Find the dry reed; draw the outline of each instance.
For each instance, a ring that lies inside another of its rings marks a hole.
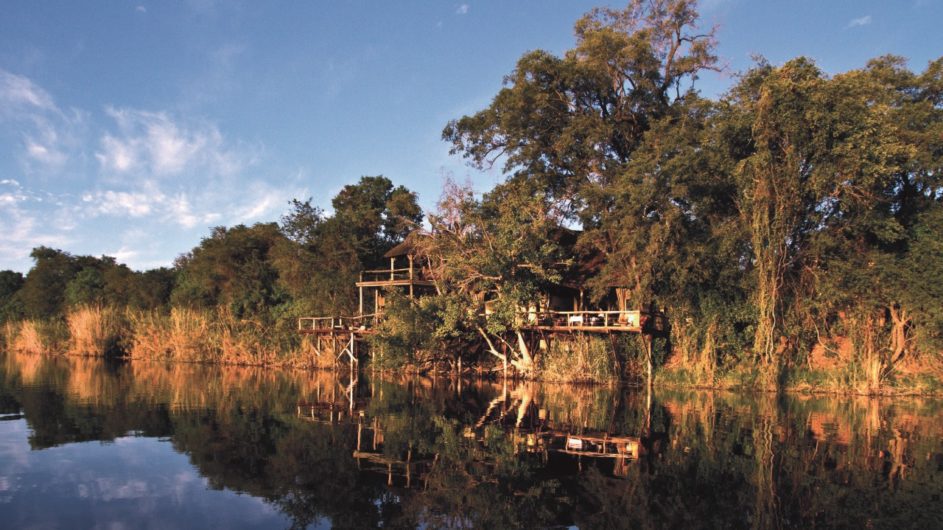
[[[76,354],[98,356],[121,353],[123,332],[128,328],[122,321],[120,313],[114,307],[85,306],[71,310],[66,316],[70,337],[69,353]]]
[[[14,351],[25,353],[40,354],[45,352],[46,350],[40,331],[40,327],[38,323],[34,321],[28,320],[22,322],[14,341]]]
[[[184,308],[173,308],[169,314],[154,312],[129,312],[128,320],[130,328],[129,352],[132,358],[192,362],[210,362],[241,365],[303,365],[300,350],[292,348],[290,344],[283,345],[276,330],[262,325],[258,322],[237,319],[226,310],[206,311]]]

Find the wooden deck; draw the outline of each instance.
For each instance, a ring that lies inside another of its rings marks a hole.
[[[367,270],[362,272],[356,286],[361,288],[366,287],[422,286],[423,287],[434,287],[434,282],[427,280],[423,278],[421,272],[412,267],[407,268]]]
[[[376,314],[345,317],[302,317],[298,319],[298,331],[303,334],[315,334],[344,336],[353,335],[367,335],[375,332],[374,328],[379,320]]]
[[[383,269],[363,271],[360,275],[360,279],[356,284],[357,287],[378,287],[407,286],[412,285],[434,287],[434,282],[424,279],[420,272],[413,268],[392,269]]]
[[[586,311],[553,311],[531,312],[522,311],[519,315],[521,329],[535,331],[559,333],[647,333],[656,334],[667,330],[667,319],[661,312],[653,315],[640,311],[610,311],[588,310]],[[298,331],[303,334],[317,334],[339,336],[360,336],[372,334],[382,315],[374,313],[359,316],[339,317],[303,317],[298,319]]]

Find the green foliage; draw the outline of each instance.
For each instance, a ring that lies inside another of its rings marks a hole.
[[[701,70],[713,68],[717,61],[713,53],[713,31],[696,31],[697,13],[692,0],[648,2],[633,0],[625,10],[596,9],[575,23],[576,47],[560,58],[540,49],[523,55],[488,109],[449,123],[442,136],[452,144],[452,152],[461,154],[479,166],[486,166],[501,158],[506,171],[537,182],[553,197],[570,202],[570,211],[588,219],[599,205],[583,190],[604,187],[628,163],[651,122],[663,116],[672,100],[678,98],[682,85],[695,78]]]
[[[21,273],[9,270],[0,271],[0,324],[17,319],[22,316],[22,310],[21,303],[16,296],[17,292],[22,288],[25,280]]]
[[[226,307],[238,318],[265,318],[269,308],[278,304],[283,296],[277,286],[278,273],[269,261],[269,254],[276,242],[283,238],[275,223],[247,226],[241,225],[231,228],[215,227],[209,237],[203,239],[200,245],[187,254],[177,259],[176,266],[179,275],[177,285],[172,294],[172,302],[176,305],[203,308],[218,306]]]
[[[38,247],[31,252],[31,256],[34,260],[34,265],[28,273],[22,286],[17,294],[26,316],[36,318],[45,318],[55,315],[61,315],[65,302],[65,292],[67,284],[80,268],[71,255],[65,252],[45,247]]]
[[[293,200],[291,211],[282,218],[281,227],[285,240],[276,243],[270,254],[271,262],[278,273],[278,285],[292,298],[286,313],[298,316],[317,314],[351,314],[356,311],[357,293],[354,285],[363,270],[387,265],[381,257],[388,250],[403,240],[408,232],[415,229],[423,218],[414,193],[382,176],[364,177],[355,184],[345,186],[332,201],[335,215],[328,217],[309,200],[303,201]]]
[[[620,378],[616,355],[611,343],[604,337],[587,334],[560,338],[550,341],[549,350],[538,356],[538,376],[541,380],[565,382],[593,382],[598,383],[617,382]]]
[[[35,262],[17,291],[9,298],[19,314],[34,318],[61,318],[68,308],[88,304],[102,304],[123,307],[154,308],[166,306],[175,277],[175,272],[165,268],[142,272],[136,272],[108,257],[75,256],[63,251],[39,246],[31,254]]]
[[[495,334],[518,328],[517,309],[537,304],[542,295],[542,287],[561,281],[560,271],[572,262],[560,244],[561,234],[565,232],[559,225],[559,219],[553,207],[530,180],[512,180],[497,187],[480,200],[476,199],[470,189],[448,184],[436,215],[430,217],[432,235],[422,241],[421,253],[430,264],[431,273],[442,292],[456,293],[466,299],[473,314],[484,314],[486,305],[493,316],[487,320],[488,330]]]
[[[371,345],[375,352],[374,360],[380,367],[388,368],[408,366],[425,369],[444,362],[450,368],[455,368],[460,360],[467,366],[476,360],[474,346],[479,340],[476,329],[478,316],[468,309],[475,306],[461,293],[423,296],[417,299],[411,299],[394,292],[389,294],[384,312],[384,317],[377,328],[377,334],[371,337]]]
[[[66,286],[65,297],[65,301],[69,306],[90,305],[95,305],[103,303],[105,282],[102,273],[98,270],[94,268],[84,268],[76,274],[74,278],[70,280]]]
[[[422,219],[422,212],[416,201],[415,193],[411,192],[402,186],[394,187],[392,182],[384,176],[363,176],[357,184],[345,186],[332,200],[335,224],[333,230],[343,232],[353,245],[365,268],[375,267],[382,264],[382,254],[391,247],[401,241],[408,233],[416,228]]]

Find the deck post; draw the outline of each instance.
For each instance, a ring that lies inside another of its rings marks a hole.
[[[649,334],[647,338],[647,383],[650,392],[653,386],[653,349],[654,335]]]
[[[502,344],[503,358],[503,370],[505,385],[506,386],[508,367],[508,363],[507,359],[509,354],[506,343]]]
[[[362,418],[358,420],[357,439],[357,451],[360,452],[361,450],[362,433],[363,427],[363,422]]]

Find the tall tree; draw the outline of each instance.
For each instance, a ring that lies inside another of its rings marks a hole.
[[[353,242],[364,266],[369,267],[380,265],[382,254],[399,242],[422,222],[422,212],[416,201],[416,194],[401,186],[395,187],[388,178],[381,176],[363,176],[358,183],[345,186],[332,200],[332,204],[337,225],[336,229],[344,231],[346,236]]]
[[[693,0],[632,0],[625,10],[595,9],[575,24],[576,46],[561,58],[540,50],[523,55],[488,108],[449,123],[442,136],[452,144],[452,153],[461,153],[478,167],[503,161],[505,171],[515,177],[536,180],[547,195],[566,204],[568,212],[590,226],[598,221],[597,216],[608,207],[605,187],[624,170],[652,122],[668,113],[672,103],[688,91],[682,88],[704,70],[717,68],[713,31],[699,32],[696,27],[698,15]]]
[[[22,287],[25,281],[23,275],[18,272],[10,270],[4,270],[0,272],[0,323],[17,319],[22,316],[22,310],[21,303],[16,295]]]
[[[477,329],[490,346],[491,353],[514,366],[523,373],[530,373],[534,368],[534,357],[520,330],[526,324],[521,315],[522,308],[535,307],[542,302],[542,287],[560,280],[560,274],[571,262],[559,244],[561,215],[538,189],[535,181],[518,180],[500,184],[478,201],[470,188],[448,183],[437,213],[430,216],[431,234],[419,241],[419,248],[441,295],[451,301],[457,295],[469,304],[463,329]],[[494,344],[499,341],[505,342],[511,358],[498,351]],[[486,312],[490,313],[487,319],[481,318]]]
[[[281,231],[287,238],[276,246],[272,254],[273,262],[279,273],[279,283],[293,296],[293,311],[299,314],[349,314],[357,310],[355,283],[362,270],[386,265],[381,255],[403,240],[409,232],[419,227],[423,215],[414,193],[382,176],[364,176],[358,183],[345,186],[332,200],[334,216],[327,216],[309,200],[293,201],[291,211],[282,219]]]
[[[218,227],[193,250],[177,259],[175,266],[179,272],[178,282],[172,294],[174,304],[201,307],[222,306],[228,308],[238,318],[270,317],[270,309],[282,302],[284,295],[277,285],[278,274],[270,261],[270,251],[282,237],[275,223],[260,224],[249,227],[240,225],[230,228]]]

